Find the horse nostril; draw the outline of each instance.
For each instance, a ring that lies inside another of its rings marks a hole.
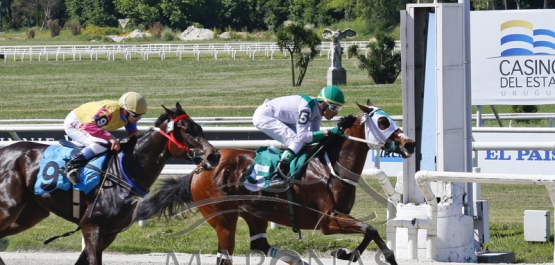
[[[404,148],[411,154],[414,153],[416,144],[415,142],[408,142],[404,144]]]
[[[221,153],[220,155],[219,151],[215,151],[215,152],[210,153],[207,158],[211,165],[216,166],[219,162],[221,158]]]

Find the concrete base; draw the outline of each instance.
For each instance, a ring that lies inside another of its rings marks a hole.
[[[437,228],[437,237],[436,256],[430,259],[439,262],[477,263],[474,245],[473,232],[473,217],[461,214],[461,205],[441,204],[438,205]],[[428,206],[424,204],[417,205],[411,204],[401,204],[397,206],[397,218],[410,220],[414,218],[422,219],[426,219]],[[397,260],[409,260],[409,246],[408,229],[399,227],[396,230],[396,249],[394,250]],[[427,229],[419,229],[417,243],[417,259],[422,260],[428,259],[427,254]]]
[[[477,263],[514,263],[515,261],[515,257],[514,252],[477,252]]]
[[[327,85],[337,85],[346,84],[347,82],[347,76],[346,71],[343,67],[337,68],[333,67],[329,67],[327,73]]]

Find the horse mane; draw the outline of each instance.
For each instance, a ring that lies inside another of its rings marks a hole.
[[[343,130],[344,130],[351,127],[355,122],[357,118],[357,117],[352,114],[343,117],[338,121],[337,126]]]

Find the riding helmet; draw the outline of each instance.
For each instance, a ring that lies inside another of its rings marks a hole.
[[[346,103],[345,102],[344,94],[343,93],[338,87],[331,85],[332,86],[327,86],[323,88],[320,92],[318,96],[318,101],[322,101],[340,106],[341,106]]]
[[[137,114],[142,114],[146,113],[147,109],[147,103],[145,98],[140,94],[136,92],[128,92],[121,96],[118,102],[119,106],[124,109],[128,111],[130,111]]]

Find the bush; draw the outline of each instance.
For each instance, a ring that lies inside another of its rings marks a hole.
[[[59,20],[57,19],[53,20],[49,20],[47,21],[47,25],[49,29],[51,37],[54,37],[59,36],[61,28],[60,29]]]
[[[73,36],[80,35],[81,33],[81,27],[80,22],[76,19],[72,19],[67,22],[67,26]]]
[[[92,25],[88,25],[83,31],[83,34],[94,35],[103,35],[101,36],[108,35],[118,35],[122,33],[121,29],[112,27],[101,27]]]
[[[399,52],[394,52],[395,44],[395,39],[391,36],[381,32],[376,35],[376,40],[369,44],[370,54],[368,59],[365,55],[358,55],[358,48],[350,47],[348,49],[348,55],[357,57],[359,61],[358,69],[359,68],[367,71],[369,76],[373,79],[376,84],[390,84],[394,82],[401,71],[401,56]]]
[[[150,29],[150,33],[155,37],[157,38],[161,38],[162,32],[164,28],[162,24],[158,21],[153,24]]]
[[[176,38],[175,37],[172,31],[166,30],[165,30],[162,35],[162,40],[167,41],[172,41]]]
[[[27,35],[29,39],[33,39],[35,36],[35,30],[33,29],[29,29],[27,33]]]

